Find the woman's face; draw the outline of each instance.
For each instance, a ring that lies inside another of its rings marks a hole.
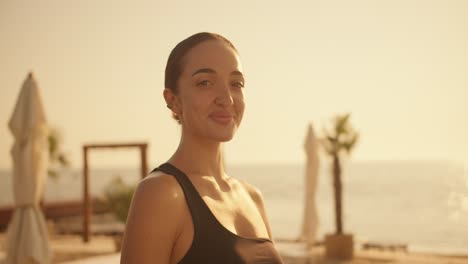
[[[215,40],[210,40],[201,43],[191,49],[186,55],[182,63],[182,73],[178,81],[178,91],[177,95],[173,95],[173,109],[178,115],[180,119],[183,132],[188,133],[195,137],[222,142],[230,140],[239,126],[241,122],[244,110],[244,83],[243,70],[237,53],[231,48],[221,41]]]

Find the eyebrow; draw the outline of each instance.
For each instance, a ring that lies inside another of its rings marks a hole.
[[[231,72],[231,75],[239,75],[243,77],[243,75],[240,71],[234,70],[236,71]]]
[[[216,74],[216,71],[210,68],[202,68],[197,70],[191,75],[194,76],[197,74],[201,73],[205,73]],[[240,71],[236,70],[232,72],[231,71],[231,75],[238,75],[243,76],[243,75]]]
[[[212,69],[208,68],[204,68],[200,69],[194,72],[192,75],[193,76],[200,73],[209,73],[213,74],[217,72],[216,71]]]

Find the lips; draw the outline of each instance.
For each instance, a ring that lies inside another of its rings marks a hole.
[[[233,115],[229,113],[223,112],[216,112],[209,115],[209,118],[216,122],[216,123],[224,125],[229,124],[233,119]]]

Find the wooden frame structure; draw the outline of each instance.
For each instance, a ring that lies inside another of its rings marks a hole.
[[[128,148],[139,148],[140,152],[141,162],[141,177],[144,178],[148,172],[147,157],[147,151],[148,143],[120,143],[116,144],[85,144],[83,147],[83,176],[84,180],[83,199],[83,242],[89,242],[91,236],[90,223],[91,225],[92,205],[90,198],[89,177],[88,152],[92,149],[105,149]]]

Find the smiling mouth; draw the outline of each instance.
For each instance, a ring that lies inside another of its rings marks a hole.
[[[212,115],[210,116],[209,116],[212,120],[219,124],[226,125],[230,123],[233,119],[233,116],[229,115]]]

